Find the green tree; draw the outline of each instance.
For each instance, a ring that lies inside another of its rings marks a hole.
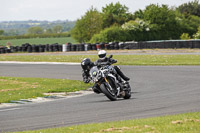
[[[4,31],[5,30],[0,30],[0,35],[3,35]]]
[[[105,7],[102,8],[103,20],[103,28],[109,27],[113,25],[113,24],[117,24],[121,25],[130,20],[134,17],[133,16],[131,13],[129,13],[128,9],[129,8],[124,5],[122,5],[118,2],[115,4],[111,3]]]
[[[177,10],[186,16],[188,16],[192,15],[199,16],[200,18],[200,7],[199,0],[196,0],[186,3],[183,4],[178,7]]]
[[[4,31],[4,35],[7,36],[14,36],[19,35],[19,30],[17,29],[9,29],[11,30]]]
[[[150,29],[150,23],[149,22],[145,22],[144,20],[137,18],[136,20],[132,20],[128,22],[127,22],[124,24],[122,26],[123,29],[131,31],[149,31]]]
[[[43,34],[43,29],[41,27],[37,26],[35,27],[30,27],[28,30],[28,34]]]
[[[197,33],[193,35],[195,39],[200,39],[200,28],[199,26]]]
[[[144,18],[144,14],[142,10],[140,9],[137,11],[135,11],[133,16],[135,20],[136,19],[139,18],[139,19],[143,19]]]
[[[61,33],[63,29],[64,28],[60,25],[57,25],[53,27],[53,33]]]
[[[78,19],[74,27],[71,31],[71,33],[72,37],[76,39],[79,42],[87,42],[91,39],[93,35],[99,33],[101,31],[102,27],[102,17],[101,13],[97,11],[98,10],[93,8],[93,6],[91,9],[87,11],[85,15],[80,18],[82,19]]]
[[[153,29],[154,31],[153,27],[154,29],[153,25],[149,25],[151,24],[147,21],[145,21],[141,19],[137,18],[136,20],[132,20],[122,25],[122,29],[124,29],[128,34],[129,32],[129,38],[127,38],[129,42],[130,41],[141,41],[152,40],[151,38],[153,38],[153,41],[156,38],[152,37],[155,34],[152,34]],[[151,36],[150,35],[151,32]]]
[[[176,12],[176,18],[178,22],[180,25],[180,30],[179,32],[183,33],[187,33],[191,36],[196,33],[198,28],[200,25],[200,17],[192,15],[188,16],[187,17],[179,12]]]
[[[177,39],[179,38],[181,34],[180,30],[180,26],[176,19],[176,15],[174,10],[170,9],[167,5],[158,6],[160,5],[150,4],[152,5],[147,6],[143,13],[143,17],[145,21],[149,21],[151,25],[152,24],[158,35],[156,39]]]
[[[49,28],[45,30],[45,33],[49,34],[53,33],[52,29],[50,28]]]
[[[200,5],[198,0],[195,0],[187,3],[185,3],[181,5],[177,8],[176,9],[176,15],[178,19],[177,19],[181,27],[181,30],[179,30],[183,33],[188,33],[190,37],[191,36],[196,33],[198,28],[200,25]]]

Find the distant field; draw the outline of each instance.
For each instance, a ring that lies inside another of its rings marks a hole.
[[[0,40],[0,46],[5,46],[7,42],[11,42],[13,46],[20,46],[20,45],[25,43],[36,44],[53,44],[55,43],[64,44],[69,42],[74,43],[78,43],[71,37],[63,37],[59,38],[39,38],[23,39],[14,39],[4,40]]]

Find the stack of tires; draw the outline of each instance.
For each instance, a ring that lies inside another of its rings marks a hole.
[[[109,43],[105,43],[101,46],[105,46],[101,49],[114,50],[118,50],[123,48],[121,47],[120,49],[120,44],[122,47],[121,42],[119,45],[119,42],[111,42]]]
[[[97,50],[96,44],[91,44],[92,49],[90,50]]]
[[[105,44],[106,43],[102,42],[100,44],[101,49],[105,49]]]
[[[76,44],[76,51],[85,51],[85,45],[83,44]]]
[[[71,51],[71,45],[73,44],[69,43],[67,45],[66,51]]]
[[[165,42],[164,44],[164,48],[176,48],[176,41],[173,41],[169,42]]]
[[[90,43],[85,45],[89,45],[87,47],[87,51],[88,51],[92,50],[92,46]]]
[[[12,47],[12,48],[11,52],[15,53],[18,52],[19,46],[15,46],[17,47]]]
[[[58,52],[62,51],[64,52],[67,51],[85,51],[96,50],[105,49],[109,50],[128,49],[145,49],[164,48],[200,48],[200,40],[184,40],[186,41],[180,40],[165,40],[161,41],[154,41],[134,42],[117,42],[103,43],[105,42],[94,44],[89,44],[91,43],[85,44],[74,44],[68,43],[65,45],[65,49],[67,50],[63,51],[63,46],[64,45],[59,45],[58,43],[52,44],[48,44],[42,45],[44,44],[34,45],[36,44],[31,45],[28,43],[23,44],[20,46],[12,46],[9,48],[5,47],[1,47],[0,50],[0,54],[16,52],[29,52],[27,53],[36,52]]]
[[[77,45],[73,44],[72,46],[71,44],[71,51],[76,51],[76,49]]]
[[[193,47],[194,48],[200,48],[200,40],[196,41],[198,40],[193,40],[192,42],[191,40]]]
[[[3,48],[0,48],[0,54],[2,54],[6,53],[5,47],[1,47]]]
[[[27,48],[27,52],[30,53],[31,53],[33,49],[32,50],[32,46],[28,46]]]
[[[125,43],[124,42],[120,42],[119,45],[119,49],[125,49]]]

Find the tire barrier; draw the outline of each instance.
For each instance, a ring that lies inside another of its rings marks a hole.
[[[184,40],[186,41],[180,40],[166,40],[164,41],[156,41],[136,42],[117,42],[103,43],[105,42],[94,44],[89,44],[91,43],[85,44],[75,44],[67,43],[65,47],[66,51],[64,52],[73,51],[86,51],[104,49],[109,50],[128,49],[154,49],[158,48],[160,49],[169,48],[173,49],[178,48],[200,48],[200,40]],[[4,47],[0,47],[0,54],[11,53],[22,52],[26,52],[30,53],[35,52],[59,52],[63,51],[63,45],[57,44],[59,43],[51,44],[45,44],[34,45],[36,44],[30,45],[29,43],[25,43],[20,46],[11,46],[10,48]]]
[[[76,44],[76,51],[85,51],[85,44]]]
[[[32,51],[32,46],[28,46],[27,51],[29,53],[33,52]]]
[[[120,44],[120,49],[154,49],[159,48],[157,49],[172,48],[172,49],[179,48],[200,48],[200,40],[193,40],[183,41],[181,40],[177,41],[171,40],[173,41],[157,41],[141,42],[130,42],[120,43],[119,46]]]
[[[97,50],[96,44],[91,44],[92,49],[90,50]]]

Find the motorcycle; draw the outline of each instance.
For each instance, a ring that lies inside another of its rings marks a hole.
[[[129,99],[131,96],[131,88],[129,84],[129,82],[123,81],[122,80],[120,76],[119,76],[114,68],[111,64],[113,63],[111,62],[107,62],[99,64],[97,66],[93,66],[90,70],[90,74],[91,80],[99,86],[101,90],[100,91],[106,95],[109,100],[114,101],[118,99],[116,98],[120,98]],[[111,54],[109,58],[112,58],[112,56]]]

